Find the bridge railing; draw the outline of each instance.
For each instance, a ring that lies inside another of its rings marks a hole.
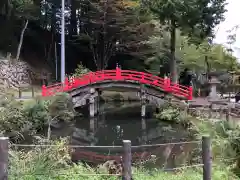
[[[69,91],[78,87],[84,86],[95,83],[105,81],[130,81],[139,82],[139,83],[157,87],[164,91],[169,92],[177,96],[183,97],[188,99],[189,100],[193,99],[192,98],[192,87],[188,87],[177,84],[175,84],[170,82],[170,78],[163,78],[150,74],[151,73],[140,72],[129,70],[122,70],[118,67],[114,70],[105,70],[93,72],[83,75],[79,77],[66,78],[66,79],[64,83],[60,83],[48,86],[49,87],[43,86],[42,89],[42,96],[50,96],[55,94],[56,93],[61,92],[65,92]]]
[[[185,86],[175,83],[171,83],[171,92],[176,95],[185,97],[189,100],[192,100],[192,96],[193,90],[191,86],[189,87]]]
[[[44,84],[42,87],[42,95],[43,97],[47,96],[51,96],[54,95],[59,92],[63,92],[64,86],[64,84],[62,83],[58,83],[56,84],[50,85],[46,87]]]

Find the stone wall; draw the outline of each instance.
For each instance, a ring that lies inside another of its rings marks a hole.
[[[3,87],[3,86],[6,87],[16,88],[24,84],[25,85],[30,85],[31,83],[31,79],[29,75],[29,72],[31,72],[31,68],[30,67],[26,62],[20,61],[15,63],[11,63],[11,61],[7,60],[1,60],[0,58],[0,86]]]

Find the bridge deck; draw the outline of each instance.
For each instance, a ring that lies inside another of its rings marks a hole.
[[[53,95],[58,92],[75,92],[79,89],[87,89],[87,87],[95,87],[100,85],[98,84],[105,84],[101,86],[104,88],[111,88],[114,84],[115,88],[119,83],[119,88],[124,88],[139,89],[141,84],[148,86],[148,89],[154,89],[159,91],[157,92],[163,92],[170,93],[176,97],[191,100],[192,98],[192,87],[186,87],[175,83],[171,83],[169,78],[163,78],[147,73],[128,70],[122,70],[118,67],[114,70],[106,70],[94,72],[91,72],[80,77],[75,77],[68,79],[66,79],[64,83],[60,83],[49,86],[48,87],[44,86],[42,88],[42,96],[49,96]],[[138,87],[135,85],[132,84],[138,84]],[[107,82],[108,86],[106,86]]]

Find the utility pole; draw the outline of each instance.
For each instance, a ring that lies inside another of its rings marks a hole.
[[[61,25],[61,82],[63,83],[65,79],[65,0],[62,0],[62,10]]]

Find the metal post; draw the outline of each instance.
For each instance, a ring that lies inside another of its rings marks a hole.
[[[211,180],[211,167],[212,163],[211,154],[211,144],[210,137],[208,136],[203,136],[202,139],[202,152],[203,168],[203,180]]]
[[[122,179],[125,180],[131,180],[132,178],[131,164],[132,160],[131,149],[131,141],[129,140],[123,140],[123,152],[124,150],[123,159],[123,174]]]
[[[0,137],[0,180],[7,180],[8,178],[8,147],[9,139],[6,137]]]
[[[65,0],[62,0],[62,10],[61,25],[61,82],[64,83],[65,79]]]

